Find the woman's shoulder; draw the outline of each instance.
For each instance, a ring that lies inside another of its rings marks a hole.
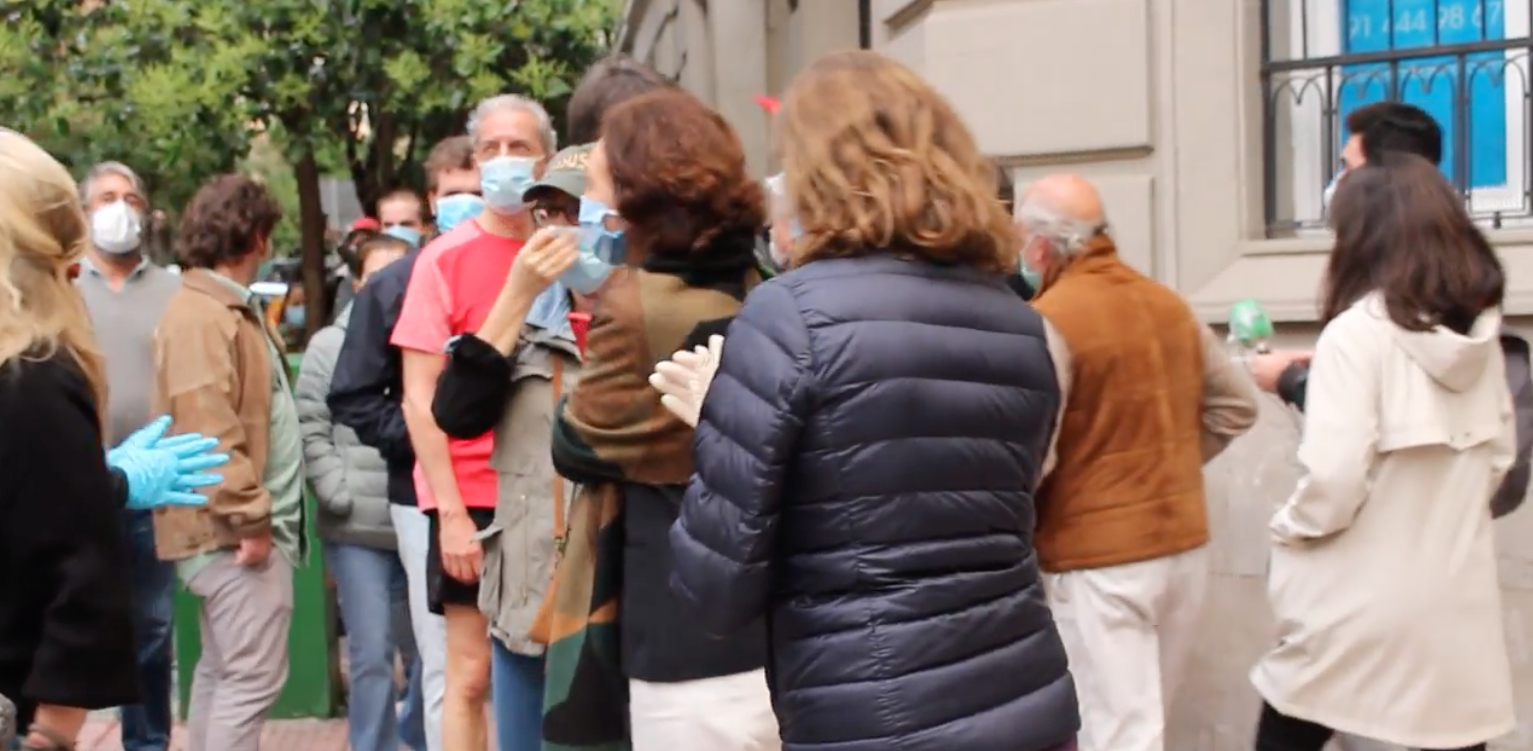
[[[61,349],[48,354],[26,353],[15,357],[0,366],[0,394],[10,396],[33,389],[59,389],[89,393],[89,388],[84,375],[72,356]]]
[[[1389,317],[1382,295],[1375,293],[1369,293],[1343,310],[1324,326],[1321,335],[1344,336],[1363,336],[1371,332],[1388,332],[1394,325]]]
[[[11,425],[23,420],[47,420],[59,418],[70,412],[83,412],[94,417],[95,412],[94,397],[90,386],[75,360],[61,349],[47,356],[18,356],[0,366],[0,424]],[[46,425],[38,425],[35,430],[48,430]]]

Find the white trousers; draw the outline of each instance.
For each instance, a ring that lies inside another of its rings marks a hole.
[[[426,515],[416,507],[390,504],[390,514],[398,545],[398,551],[407,579],[410,620],[417,650],[422,663],[422,686],[424,710],[424,727],[428,751],[442,751],[443,707],[445,692],[446,634],[445,617],[429,612],[426,571],[429,537],[429,521]]]
[[[1077,689],[1082,718],[1079,751],[1165,751],[1166,716],[1197,639],[1196,631],[1209,581],[1209,553],[1206,546],[1186,553],[1132,564],[1047,575],[1046,584],[1048,598],[1063,641]]]
[[[652,683],[630,679],[630,714],[632,751],[780,751],[781,743],[763,669],[742,674],[675,683]]]

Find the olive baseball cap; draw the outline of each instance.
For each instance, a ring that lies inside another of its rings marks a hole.
[[[592,144],[587,144],[568,147],[558,152],[549,163],[542,178],[527,188],[523,194],[524,200],[531,200],[536,192],[542,189],[555,189],[577,198],[583,196],[585,185],[585,170]]]

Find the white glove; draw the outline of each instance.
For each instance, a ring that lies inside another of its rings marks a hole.
[[[682,350],[674,353],[670,359],[658,363],[648,382],[661,393],[661,404],[692,428],[696,427],[704,399],[718,368],[725,337],[718,335],[712,335],[707,346],[697,346],[691,351]]]

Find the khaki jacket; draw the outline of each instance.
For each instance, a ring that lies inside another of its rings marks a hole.
[[[245,298],[205,270],[189,270],[183,274],[183,286],[168,303],[154,336],[155,391],[153,401],[154,413],[171,415],[176,433],[196,432],[219,439],[218,451],[229,454],[229,462],[219,469],[224,482],[207,489],[208,504],[201,508],[162,508],[155,511],[156,554],[163,560],[183,560],[202,553],[236,546],[240,539],[269,533],[272,500],[262,481],[267,456],[273,383],[267,329]]]
[[[552,424],[560,400],[574,388],[580,377],[580,360],[573,344],[528,326],[514,356],[511,378],[513,390],[497,428],[491,462],[498,475],[498,500],[493,524],[482,533],[485,560],[478,605],[489,621],[491,634],[514,653],[529,656],[541,655],[545,647],[528,637],[550,582],[561,541],[567,530],[566,514],[575,491],[572,483],[556,474],[550,447]]]
[[[1500,312],[1485,311],[1466,337],[1442,328],[1410,333],[1390,322],[1380,297],[1369,296],[1328,323],[1317,342],[1307,395],[1307,415],[1298,457],[1306,474],[1269,524],[1273,544],[1267,591],[1277,626],[1274,645],[1251,674],[1258,692],[1278,711],[1341,731],[1410,748],[1463,748],[1497,738],[1517,727],[1511,669],[1504,625],[1516,613],[1503,611],[1489,499],[1514,460],[1515,426],[1499,338]]]

